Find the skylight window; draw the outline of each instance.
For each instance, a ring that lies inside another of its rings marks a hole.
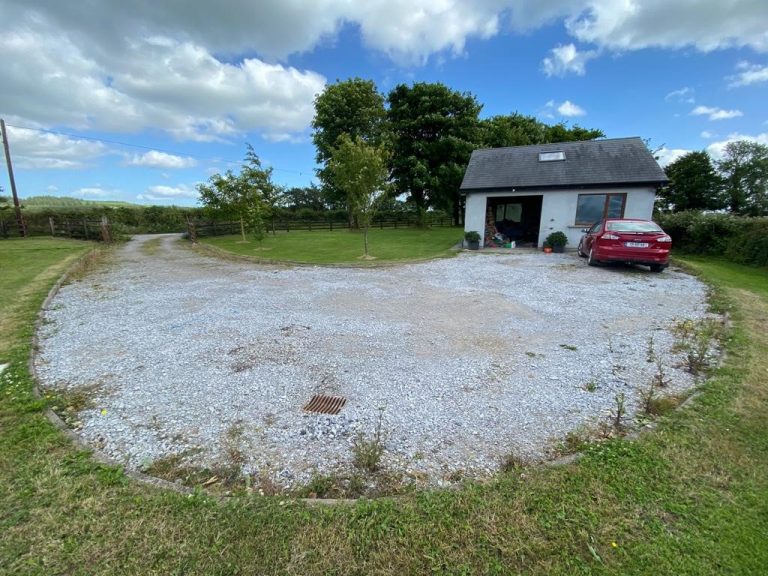
[[[543,152],[539,153],[539,161],[541,162],[562,161],[566,159],[564,151],[555,151],[551,152]]]

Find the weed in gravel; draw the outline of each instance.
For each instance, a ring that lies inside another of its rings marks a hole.
[[[667,378],[665,370],[664,360],[660,355],[655,357],[656,370],[653,377],[653,386],[660,388],[664,388],[668,385],[669,381]]]
[[[625,394],[622,392],[614,396],[615,407],[611,415],[611,423],[615,431],[620,432],[624,430],[624,425],[623,421],[626,414]]]
[[[66,279],[65,284],[81,281],[92,272],[106,264],[113,253],[110,247],[105,247],[101,246],[89,252],[74,265],[68,272]]]
[[[582,387],[585,391],[593,393],[594,392],[599,388],[597,380],[593,377],[586,383]]]
[[[573,345],[567,344],[560,344],[559,346],[564,349],[571,351],[577,351],[578,349],[578,347]]]
[[[380,469],[381,459],[385,449],[385,435],[382,429],[383,423],[383,411],[381,409],[373,435],[369,440],[362,432],[359,432],[353,444],[353,463],[357,469],[369,472],[375,472]]]
[[[648,363],[652,363],[656,361],[657,357],[655,349],[654,336],[652,333],[648,338],[647,344],[646,361]]]
[[[713,343],[721,338],[723,334],[723,325],[721,321],[713,318],[707,318],[697,321],[687,319],[676,322],[672,328],[672,332],[676,339],[672,349],[673,353],[683,353],[683,364],[691,374],[698,375],[710,365],[710,353]]]
[[[228,426],[223,435],[221,445],[226,464],[228,466],[240,468],[245,462],[245,455],[242,448],[242,442],[244,431],[244,426],[242,421],[238,421]]]
[[[504,460],[501,466],[501,470],[504,472],[514,472],[524,468],[526,464],[524,460],[515,454],[511,452]]]

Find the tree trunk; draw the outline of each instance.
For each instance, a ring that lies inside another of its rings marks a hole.
[[[245,230],[244,222],[244,218],[241,214],[240,219],[240,224],[242,239],[244,243],[246,241]]]
[[[366,224],[364,228],[364,255],[367,259],[368,255],[368,236],[369,226]]]

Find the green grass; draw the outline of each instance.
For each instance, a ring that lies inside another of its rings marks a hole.
[[[275,235],[270,234],[260,243],[249,237],[247,243],[243,243],[240,235],[202,238],[203,243],[223,250],[264,260],[287,261],[317,264],[331,264],[352,263],[361,264],[424,259],[449,256],[453,253],[450,248],[462,240],[463,232],[460,228],[436,228],[425,230],[411,228],[407,229],[371,229],[369,235],[369,253],[376,260],[367,261],[360,258],[364,251],[362,233],[358,231],[302,231],[280,232]]]
[[[285,498],[242,495],[223,502],[200,492],[187,497],[134,483],[117,467],[96,464],[53,427],[42,414],[44,403],[33,397],[27,365],[34,318],[49,287],[71,259],[84,251],[84,244],[54,240],[0,241],[0,313],[4,321],[0,362],[10,363],[0,382],[0,574],[46,575],[185,574],[225,575],[254,574],[763,574],[768,561],[768,384],[768,277],[761,271],[717,262],[687,263],[716,282],[719,304],[731,310],[734,327],[727,340],[728,359],[692,402],[662,418],[656,430],[633,442],[617,439],[588,447],[582,460],[560,468],[522,467],[512,455],[506,472],[488,483],[470,483],[455,491],[420,491],[395,499],[363,500],[352,506],[313,507]]]

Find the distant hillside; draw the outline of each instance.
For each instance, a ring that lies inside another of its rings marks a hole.
[[[68,197],[42,195],[19,199],[20,203],[26,208],[30,208],[34,209],[41,208],[74,207],[93,207],[97,206],[118,207],[137,207],[140,205],[122,201],[112,201],[90,200]]]

